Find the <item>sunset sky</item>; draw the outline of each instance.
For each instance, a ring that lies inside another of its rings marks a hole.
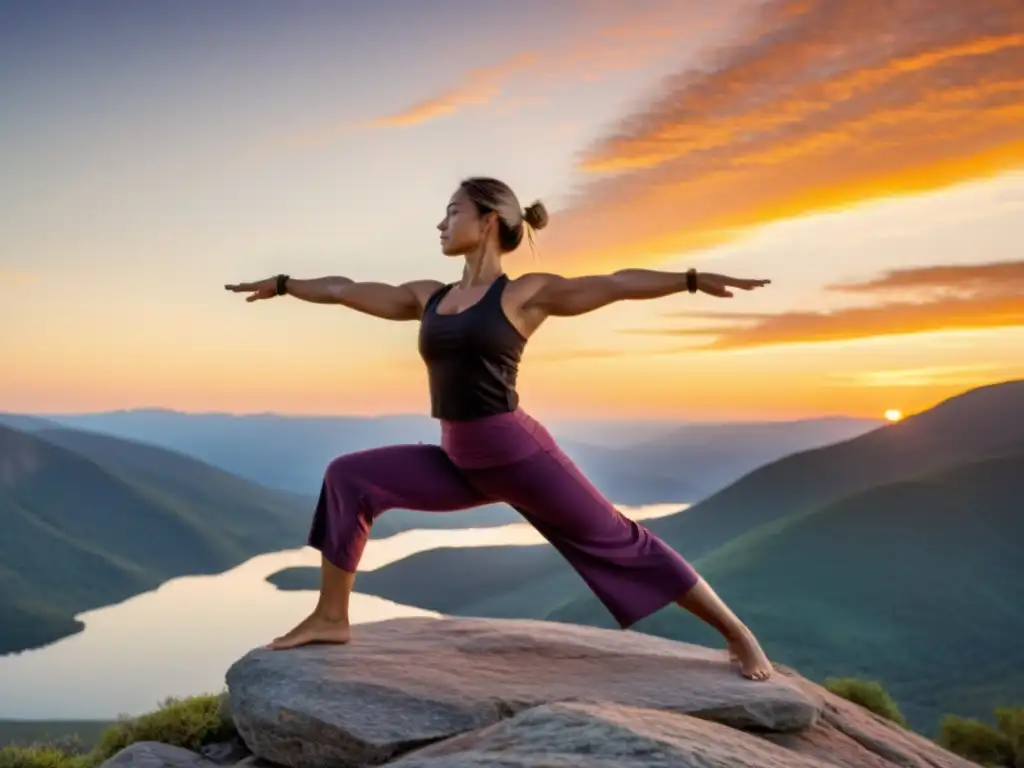
[[[677,0],[430,0],[211,3],[198,1],[61,3],[36,0],[0,5],[0,279],[2,283],[0,410],[44,413],[142,407],[297,414],[426,412],[428,402],[414,323],[391,323],[288,298],[249,304],[222,285],[286,272],[297,277],[344,275],[358,280],[457,279],[462,265],[439,254],[436,225],[461,177],[493,175],[510,182],[524,205],[540,197],[552,213],[534,256],[526,247],[507,258],[511,274],[537,269],[577,275],[633,267],[699,269],[773,280],[770,287],[729,300],[687,295],[618,305],[581,318],[551,320],[530,343],[520,377],[524,408],[538,415],[771,419],[833,414],[877,416],[892,407],[910,414],[971,386],[1024,376],[1024,8],[1020,0],[820,0],[681,2]]]

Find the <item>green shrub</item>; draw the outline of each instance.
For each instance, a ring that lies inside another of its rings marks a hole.
[[[971,761],[988,766],[1013,766],[1013,751],[1010,738],[1002,731],[978,720],[948,714],[940,723],[938,741],[942,747]]]
[[[849,678],[830,678],[825,681],[825,688],[835,695],[845,699],[897,724],[904,728],[909,728],[908,724],[896,703],[878,682]]]
[[[103,734],[93,752],[93,758],[100,762],[109,758],[130,744],[141,741],[154,741],[194,750],[211,743],[228,740],[235,735],[235,729],[227,714],[220,695],[206,695],[179,699],[169,698],[155,711],[136,718],[125,718],[110,728]]]
[[[94,749],[87,754],[78,754],[69,747],[63,748],[57,745],[11,746],[0,749],[0,768],[94,768],[131,744],[141,741],[155,741],[195,751],[208,744],[229,740],[237,735],[225,704],[224,695],[206,695],[177,699],[167,699],[156,711],[134,718],[124,718],[103,733]]]
[[[1013,768],[1024,768],[1024,707],[998,709],[995,712],[997,727],[1007,737],[1014,760],[1012,764]]]

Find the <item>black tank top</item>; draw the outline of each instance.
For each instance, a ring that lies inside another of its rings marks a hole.
[[[506,274],[496,279],[477,303],[456,315],[438,315],[437,305],[455,285],[451,283],[435,292],[426,303],[419,332],[419,352],[427,367],[431,401],[431,416],[445,420],[467,420],[515,411],[519,402],[516,386],[518,368],[526,340],[507,318],[501,305],[501,296],[508,279]]]

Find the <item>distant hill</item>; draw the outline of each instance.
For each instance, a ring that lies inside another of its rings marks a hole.
[[[790,422],[699,424],[597,421],[553,422],[551,428],[565,450],[613,501],[624,505],[697,501],[760,465],[794,451],[820,446],[866,432],[880,424],[874,419],[824,418]],[[179,451],[265,486],[316,496],[326,463],[339,454],[395,443],[438,442],[439,429],[435,421],[424,416],[404,415],[377,417],[293,417],[273,415],[187,414],[156,409],[53,416],[46,419],[70,427],[141,441]]]
[[[1020,556],[1024,528],[1024,382],[1011,382],[970,391],[902,422],[835,445],[796,454],[766,465],[686,512],[646,523],[684,553],[757,631],[774,657],[819,676],[846,674],[878,678],[895,695],[914,726],[928,731],[944,711],[984,717],[998,704],[1011,704],[1024,682],[1024,557]],[[394,563],[361,579],[360,591],[457,615],[520,616],[612,627],[610,616],[551,547],[512,547],[482,556],[469,550],[436,551]],[[680,610],[666,609],[637,626],[639,630],[700,643],[712,640],[712,634]],[[450,598],[441,594],[453,577],[461,581]]]
[[[267,488],[199,461],[185,454],[135,441],[79,430],[44,428],[34,432],[37,436],[80,453],[112,467],[158,482],[164,487],[173,488],[183,498],[200,500],[214,490],[221,498],[262,505],[272,498],[300,509],[307,528],[315,508],[316,497]],[[401,509],[390,510],[376,520],[371,532],[372,539],[384,538],[406,530],[419,529],[496,526],[521,521],[521,516],[505,504],[493,504],[451,513],[440,514]]]
[[[699,501],[760,466],[790,454],[839,442],[861,435],[881,425],[877,420],[841,418],[821,418],[796,421],[695,424],[679,426],[660,436],[623,447],[598,446],[563,440],[563,448],[602,491],[618,504],[644,504],[677,501]]]
[[[311,500],[262,488],[190,458],[160,449],[107,437],[45,428],[32,434],[0,426],[0,646],[0,653],[40,646],[82,628],[74,614],[124,599],[179,575],[220,572],[258,553],[303,545],[309,523]]]
[[[33,432],[44,429],[60,428],[60,423],[55,421],[40,417],[18,414],[0,412],[0,426],[4,426],[21,431],[29,432]]]
[[[93,460],[112,470],[152,482],[200,503],[213,494],[220,501],[228,499],[235,503],[262,506],[272,502],[303,505],[308,517],[312,512],[316,497],[267,488],[205,463],[183,453],[142,442],[96,433],[64,428],[43,428],[32,433],[37,437]]]
[[[771,655],[819,680],[830,675],[848,675],[879,680],[898,702],[913,727],[930,733],[942,712],[986,719],[994,707],[1014,705],[1024,687],[1024,566],[1021,547],[1024,536],[1024,452],[1019,445],[1013,451],[865,490],[812,511],[749,532],[697,562],[700,571],[759,634]],[[662,611],[636,627],[642,631],[677,638],[710,638],[710,633],[681,611]],[[601,624],[601,607],[582,599],[559,612],[559,620]]]
[[[436,423],[422,416],[352,417],[296,417],[271,414],[236,415],[215,413],[189,414],[172,411],[147,409],[97,413],[56,415],[44,417],[68,427],[144,442],[178,451],[265,486],[316,496],[325,467],[332,458],[343,453],[393,443],[436,441],[438,434]]]
[[[861,490],[999,454],[1005,446],[1024,439],[1024,380],[977,388],[948,399],[929,410],[854,438],[821,448],[799,452],[765,465],[681,514],[652,521],[649,527],[694,560],[757,526],[814,509]]]
[[[896,423],[832,445],[796,453],[764,465],[719,492],[680,513],[644,523],[694,562],[748,531],[793,515],[812,511],[858,491],[1001,453],[1024,439],[1024,380],[978,388],[946,400],[930,410]],[[559,617],[550,606],[592,599],[584,583],[552,565],[544,572],[556,574],[557,585],[536,577],[536,571],[510,566],[504,580],[508,594],[524,589],[536,592],[537,618]],[[452,568],[463,568],[463,552],[450,552]],[[510,550],[531,558],[530,547],[517,547]],[[403,595],[385,594],[390,599],[406,602]],[[480,594],[493,605],[500,598]],[[552,561],[561,556],[546,546]],[[423,579],[435,579],[433,575],[424,574]]]

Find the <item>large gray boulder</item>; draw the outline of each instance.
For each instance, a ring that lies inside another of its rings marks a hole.
[[[231,711],[240,734],[254,755],[291,768],[379,765],[427,744],[492,725],[528,709],[559,701],[616,705],[688,715],[740,730],[781,733],[802,731],[816,725],[824,703],[819,694],[784,669],[765,682],[746,681],[727,660],[724,653],[638,633],[528,620],[407,618],[359,626],[349,646],[312,646],[286,651],[253,650],[236,663],[227,672]]]
[[[542,766],[564,768],[835,768],[835,764],[795,753],[759,738],[713,722],[675,713],[610,704],[559,703],[530,709],[498,724],[426,747],[390,764],[398,768],[535,768]]]

